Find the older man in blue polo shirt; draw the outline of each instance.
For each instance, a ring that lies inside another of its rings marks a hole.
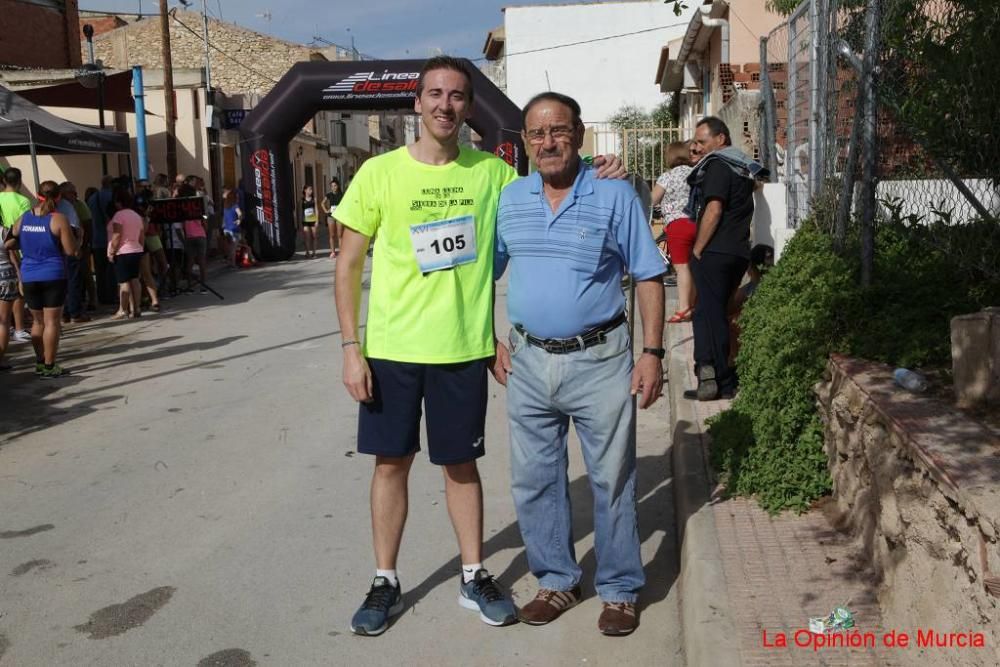
[[[567,472],[567,434],[571,419],[579,436],[593,492],[597,563],[596,588],[604,604],[597,626],[606,635],[627,635],[639,625],[635,605],[644,580],[636,518],[636,458],[634,396],[640,394],[639,405],[647,409],[658,397],[662,388],[664,294],[660,276],[666,268],[654,245],[644,207],[628,182],[597,180],[579,157],[584,131],[578,103],[565,95],[549,92],[534,97],[524,108],[524,139],[538,172],[508,186],[500,196],[494,276],[500,277],[509,264],[511,272],[507,300],[511,324],[510,349],[498,342],[493,371],[499,383],[507,385],[512,467],[512,491],[530,568],[541,586],[534,600],[520,609],[519,620],[536,626],[550,622],[581,599],[581,569],[575,560]],[[644,344],[642,356],[634,363],[620,279],[629,272],[636,281]]]

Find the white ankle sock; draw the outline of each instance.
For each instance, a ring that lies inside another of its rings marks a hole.
[[[387,579],[393,586],[399,586],[397,575],[397,571],[394,569],[377,569],[375,577],[383,577]]]
[[[470,583],[474,578],[475,574],[478,570],[483,569],[482,563],[476,563],[472,564],[462,564],[463,583]]]

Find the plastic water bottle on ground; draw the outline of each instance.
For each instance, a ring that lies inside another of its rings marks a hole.
[[[920,374],[905,368],[896,368],[893,374],[894,380],[897,385],[913,393],[921,393],[927,390],[928,385],[926,379]]]

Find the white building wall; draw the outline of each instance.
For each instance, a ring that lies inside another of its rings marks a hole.
[[[507,95],[521,107],[534,95],[550,89],[573,97],[581,104],[584,122],[602,122],[626,103],[650,110],[665,99],[654,80],[660,50],[669,41],[682,37],[698,2],[688,2],[689,7],[679,16],[674,15],[673,4],[660,0],[630,1],[544,6],[510,6],[505,8],[505,47]],[[593,42],[553,49],[544,48],[597,39]]]

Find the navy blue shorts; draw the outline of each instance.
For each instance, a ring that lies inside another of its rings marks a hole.
[[[455,364],[422,364],[373,359],[368,359],[373,378],[373,402],[360,404],[358,436],[358,452],[387,457],[404,457],[420,450],[420,425],[423,407],[426,411],[426,426],[430,461],[438,466],[469,462],[484,455],[484,437],[486,413],[488,360],[483,359]]]

